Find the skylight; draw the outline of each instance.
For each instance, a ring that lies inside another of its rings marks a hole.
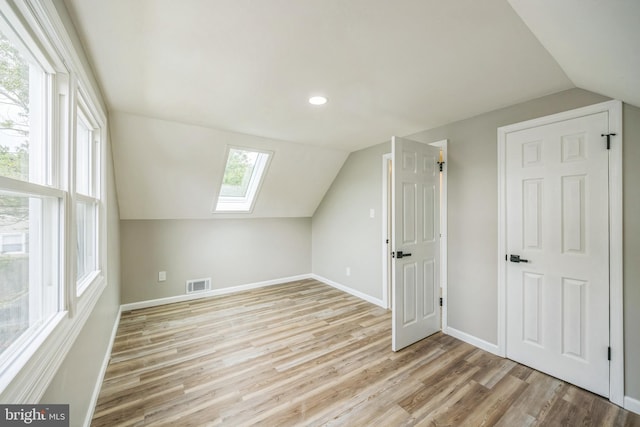
[[[250,212],[252,208],[266,169],[270,160],[271,153],[267,152],[251,150],[239,148],[230,148],[228,152],[226,164],[222,182],[217,201],[215,212]]]

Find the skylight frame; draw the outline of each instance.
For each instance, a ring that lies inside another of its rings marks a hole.
[[[233,213],[238,213],[245,214],[252,213],[263,182],[274,154],[273,151],[257,149],[256,148],[236,146],[228,146],[226,151],[225,160],[219,187],[215,198],[213,202],[212,213],[224,214]],[[257,153],[257,157],[253,169],[247,188],[245,196],[221,196],[224,177],[226,173],[230,156],[232,150],[242,151],[250,153]]]

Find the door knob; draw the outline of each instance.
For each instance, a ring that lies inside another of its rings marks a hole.
[[[397,259],[400,259],[404,257],[409,257],[413,254],[409,253],[403,253],[403,251],[397,251],[396,256]]]
[[[524,259],[523,259],[518,255],[510,255],[510,261],[516,263],[528,263],[529,261],[530,260]]]

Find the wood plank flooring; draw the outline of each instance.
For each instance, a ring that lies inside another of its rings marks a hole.
[[[391,318],[389,312],[314,280],[305,280],[246,292],[126,312],[122,316],[112,354],[93,419],[92,426],[278,426],[406,426],[410,425],[439,426],[527,426],[531,425],[640,426],[640,417],[611,404],[607,400],[509,360],[497,357],[453,338],[439,333],[397,353],[391,352]]]

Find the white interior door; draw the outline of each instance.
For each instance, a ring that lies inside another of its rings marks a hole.
[[[605,140],[600,134],[608,132],[608,114],[603,112],[509,133],[506,139],[506,221],[507,267],[506,271],[507,333],[506,347],[507,357],[604,396],[609,395],[609,244],[608,154]]]
[[[393,168],[392,179],[392,246],[394,253],[392,268],[392,287],[393,291],[392,306],[392,349],[397,351],[422,339],[440,330],[439,284],[440,264],[439,220],[440,212],[439,206],[440,176],[438,164],[440,149],[410,140],[394,137],[392,141]]]

